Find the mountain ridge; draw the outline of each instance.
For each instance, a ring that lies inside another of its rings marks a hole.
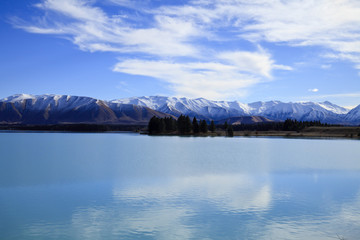
[[[115,124],[119,123],[126,124],[147,124],[148,120],[153,116],[161,117],[187,115],[201,119],[219,121],[225,119],[240,117],[262,117],[265,121],[283,121],[289,118],[301,121],[320,121],[324,123],[352,125],[360,124],[360,105],[351,110],[342,107],[327,101],[318,103],[314,102],[292,102],[270,101],[264,102],[260,101],[246,104],[238,101],[214,101],[203,98],[192,99],[183,97],[149,96],[125,98],[107,101],[89,97],[67,95],[45,94],[41,95],[21,94],[16,94],[5,98],[0,99],[0,123],[38,123],[42,124],[55,123],[67,123],[71,122],[78,123],[98,123]]]
[[[350,110],[327,101],[318,103],[314,102],[292,102],[286,103],[279,101],[270,101],[264,102],[260,101],[246,104],[238,101],[213,101],[202,98],[191,99],[187,98],[168,97],[160,96],[146,96],[142,97],[136,97],[113,100],[109,102],[135,104],[151,108],[158,111],[178,116],[181,114],[208,120],[220,120],[233,117],[246,116],[261,116],[276,121],[283,121],[288,118],[303,121],[312,121],[317,120],[328,123],[337,124],[353,124],[353,120],[348,121],[344,118]]]
[[[161,113],[150,108],[129,104],[110,104],[106,101],[88,97],[48,94],[40,95],[20,94],[16,94],[0,100],[0,123],[35,124],[56,124],[79,123],[108,124],[146,124],[153,116],[162,117],[167,117],[172,115]]]

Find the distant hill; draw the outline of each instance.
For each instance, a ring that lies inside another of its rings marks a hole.
[[[23,94],[19,94],[0,100],[0,123],[5,124],[55,124],[78,123],[107,124],[139,124],[146,125],[152,116],[163,117],[170,116],[169,114],[165,114],[146,107],[129,104],[112,103],[88,97],[71,96],[61,95],[42,95],[36,96]]]

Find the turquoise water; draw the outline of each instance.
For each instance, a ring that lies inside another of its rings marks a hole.
[[[336,140],[268,138],[153,137],[134,134],[10,133],[1,132],[0,140],[0,239],[340,239],[358,239],[360,235],[360,140]]]

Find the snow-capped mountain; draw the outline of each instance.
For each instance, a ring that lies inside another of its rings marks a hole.
[[[357,125],[360,125],[360,105],[358,105],[358,106],[354,108],[350,111],[349,112],[346,116],[345,119],[347,122],[350,122]]]
[[[301,121],[309,121],[320,120],[321,122],[332,123],[344,123],[344,117],[348,110],[339,106],[337,106],[329,102],[317,103],[312,102],[308,102],[286,103],[278,101],[269,101],[271,102],[254,103],[250,103],[249,106],[251,106],[253,110],[252,115],[260,115],[268,118],[274,120],[285,120],[289,118],[294,119]]]
[[[249,106],[235,101],[234,102],[218,101],[212,101],[202,98],[193,99],[185,98],[170,97],[154,96],[149,97],[135,97],[133,98],[114,100],[110,102],[115,103],[119,103],[134,104],[151,108],[158,111],[174,115],[174,116],[187,115],[191,117],[196,117],[202,119],[208,119],[218,120],[227,118],[232,117],[243,116],[247,116],[251,114]]]
[[[213,101],[202,98],[193,99],[185,98],[155,96],[149,97],[137,97],[107,101],[86,97],[63,95],[36,95],[18,94],[0,100],[0,123],[44,124],[67,123],[96,123],[139,124],[147,124],[152,116],[159,116],[157,117],[188,115],[200,119],[213,120],[218,121],[236,117],[257,116],[266,118],[273,121],[280,121],[289,118],[304,121],[320,120],[322,122],[342,124],[360,124],[360,106],[350,111],[344,108],[328,102],[314,103],[316,102],[304,102],[286,103],[278,101],[258,102],[246,104],[236,101]]]
[[[0,100],[0,123],[42,124],[71,123],[101,123],[134,124],[146,124],[152,116],[156,116],[163,117],[167,115],[146,107],[129,104],[109,104],[108,102],[88,97],[84,97],[64,95],[38,95],[18,94]]]
[[[276,121],[281,120],[285,120],[288,118],[306,121],[320,120],[321,122],[334,123],[345,123],[345,116],[349,110],[326,101],[321,103],[309,102],[284,103],[279,101],[257,102],[246,104],[236,101],[212,101],[201,98],[194,99],[170,97],[152,96],[148,97],[137,97],[124,99],[120,99],[111,101],[113,103],[134,104],[151,108],[158,111],[178,116],[182,114],[202,119],[213,120],[219,120],[233,117],[246,116],[262,116]]]

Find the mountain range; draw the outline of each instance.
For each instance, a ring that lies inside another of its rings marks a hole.
[[[313,102],[293,102],[286,103],[279,101],[255,102],[247,104],[236,101],[212,101],[202,98],[193,99],[185,98],[154,96],[149,97],[135,97],[110,101],[125,104],[133,104],[150,108],[158,111],[176,116],[183,114],[202,119],[219,121],[220,120],[236,117],[253,116],[260,116],[275,121],[283,121],[289,118],[301,121],[320,121],[324,123],[339,124],[348,124],[353,125],[360,124],[360,105],[350,111],[347,109],[331,103],[327,101],[319,103]]]
[[[18,94],[0,100],[0,123],[13,124],[55,124],[78,123],[115,124],[147,124],[150,119],[154,116],[161,117],[171,116],[146,107],[130,104],[112,103],[88,97],[84,97],[64,95],[38,95]]]
[[[170,116],[179,117],[181,114],[200,119],[213,120],[217,122],[221,122],[225,119],[229,119],[232,124],[277,121],[283,121],[289,118],[301,121],[320,121],[324,123],[339,124],[356,125],[360,124],[360,105],[350,111],[348,109],[338,106],[327,101],[319,103],[313,102],[293,102],[286,103],[279,101],[257,102],[247,104],[236,101],[213,101],[202,98],[195,99],[157,96],[143,97],[136,97],[107,101],[86,97],[63,95],[39,95],[17,94],[0,100],[0,123],[39,124],[80,123],[117,124],[146,124],[152,116],[163,117]]]

